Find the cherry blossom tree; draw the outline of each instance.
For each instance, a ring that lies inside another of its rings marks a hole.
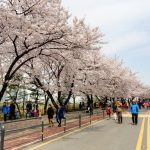
[[[103,55],[102,51],[103,39],[103,35],[98,28],[91,28],[86,24],[84,19],[79,19],[75,17],[71,23],[68,21],[69,17],[69,13],[61,5],[61,0],[53,0],[49,1],[45,0],[1,0],[0,3],[0,74],[0,83],[2,86],[0,93],[0,100],[1,100],[9,84],[19,71],[22,75],[27,75],[31,81],[34,81],[36,86],[44,91],[48,96],[55,107],[58,108],[56,100],[61,103],[62,95],[65,95],[64,103],[67,104],[73,94],[87,97],[88,101],[92,101],[95,96],[98,98],[103,97],[124,97],[139,96],[142,92],[143,86],[137,78],[136,75],[123,65],[122,61],[117,58],[108,58]],[[57,95],[57,98],[54,96]]]
[[[49,50],[54,52],[63,49],[67,49],[71,44],[70,48],[74,46],[78,47],[78,45],[74,45],[74,43],[70,43],[64,38],[68,36],[69,29],[70,30],[67,24],[67,20],[69,16],[67,10],[66,12],[62,6],[61,8],[61,2],[58,0],[52,0],[48,2],[44,0],[2,0],[0,3],[0,47],[1,61],[1,65],[4,70],[2,70],[1,78],[1,82],[2,88],[0,92],[0,100],[1,100],[10,80],[14,77],[15,73],[25,64],[29,61],[38,56],[43,55],[49,55]],[[69,46],[65,44],[68,42]]]

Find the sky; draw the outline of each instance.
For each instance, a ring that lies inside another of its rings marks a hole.
[[[69,12],[71,14],[72,18],[76,16],[79,18],[85,18],[86,23],[92,27],[99,27],[100,31],[104,34],[104,41],[108,43],[103,46],[103,50],[106,56],[110,57],[114,57],[116,56],[123,60],[125,66],[129,67],[132,71],[137,73],[137,78],[147,85],[150,85],[150,0],[62,0],[62,4]]]

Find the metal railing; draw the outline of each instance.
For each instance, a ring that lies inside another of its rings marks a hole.
[[[59,131],[56,134],[56,135],[64,133],[74,129],[75,128],[81,128],[87,125],[91,124],[97,120],[97,121],[100,119],[104,119],[105,117],[105,111],[103,110],[98,109],[90,113],[91,112],[87,113],[82,111],[70,114],[66,114],[66,119],[62,119],[65,121],[63,122],[62,123],[62,127],[57,127],[57,123],[55,120],[54,123],[55,125],[51,127],[48,126],[47,117],[42,117],[38,119],[36,124],[32,124],[29,128],[28,126],[28,132],[26,132],[25,124],[24,123],[24,128],[22,129],[19,127],[18,132],[16,128],[15,132],[8,131],[7,126],[5,126],[5,130],[4,127],[5,124],[1,125],[1,131],[0,137],[1,139],[0,144],[0,150],[4,150],[1,147],[4,147],[4,133],[5,135],[5,148],[11,148],[11,145],[6,144],[13,139],[14,144],[17,139],[20,138],[20,133],[23,137],[24,135],[26,138],[22,144],[24,144],[28,143],[28,138],[30,138],[32,142],[33,141],[36,140],[34,141],[40,140],[38,141],[43,141],[49,137],[51,137],[54,130],[55,130]],[[24,121],[26,122],[27,126],[30,124],[29,120]],[[16,122],[12,122],[13,125]],[[19,126],[21,126],[22,127],[21,123]],[[32,138],[33,135],[33,140]],[[12,127],[13,129],[13,126]]]

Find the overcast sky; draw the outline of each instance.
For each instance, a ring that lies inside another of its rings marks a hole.
[[[133,71],[138,73],[137,75],[140,80],[145,83],[150,85],[150,0],[62,0],[62,4],[67,8],[73,17],[76,16],[79,18],[85,17],[87,24],[93,27],[98,26],[105,35],[104,40],[109,43],[105,45],[103,49],[105,54],[110,57],[114,56],[118,56],[124,60],[125,65],[129,67]]]

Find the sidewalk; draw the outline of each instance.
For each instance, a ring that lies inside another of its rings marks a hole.
[[[48,125],[48,122],[47,115],[45,115],[41,117],[31,118],[27,118],[26,120],[26,118],[14,120],[12,121],[8,120],[5,124],[4,122],[5,129],[7,133],[16,132],[20,130],[26,129],[30,129],[31,127],[31,129],[35,128],[42,125],[41,124],[42,120],[44,123],[44,125]],[[86,116],[90,114],[83,112],[85,111],[76,111],[74,112],[70,112],[65,114],[65,115],[67,119],[68,120],[73,119],[74,117],[74,119],[78,118],[79,114],[79,113],[83,115],[81,116]],[[100,111],[100,109],[98,109],[94,110],[95,114],[97,111]],[[54,116],[54,122],[56,122],[55,115]]]
[[[79,127],[79,113],[77,112],[72,112],[74,113],[69,113],[66,115],[67,121],[66,126],[58,127],[57,128],[57,123],[55,123],[54,127],[48,127],[48,123],[47,116],[40,118],[31,120],[33,121],[31,122],[36,124],[36,127],[25,129],[25,128],[29,127],[29,122],[28,123],[26,122],[30,120],[22,121],[21,121],[16,124],[17,122],[13,122],[11,126],[7,126],[6,133],[5,141],[4,146],[5,150],[8,150],[17,149],[21,146],[32,142],[38,142],[42,140],[41,119],[42,121],[43,119],[45,127],[44,125],[44,127],[43,138],[45,139],[49,137],[53,138],[58,135],[62,134],[65,132]],[[82,126],[88,124],[92,121],[98,120],[103,118],[103,116],[102,112],[99,111],[98,113],[97,110],[91,118],[90,118],[89,114],[83,113],[82,112],[81,124]],[[12,133],[14,125],[17,130],[13,132]],[[21,130],[21,126],[25,125],[24,129]],[[17,131],[18,129],[19,131],[19,132]],[[63,125],[63,122],[62,123]]]

